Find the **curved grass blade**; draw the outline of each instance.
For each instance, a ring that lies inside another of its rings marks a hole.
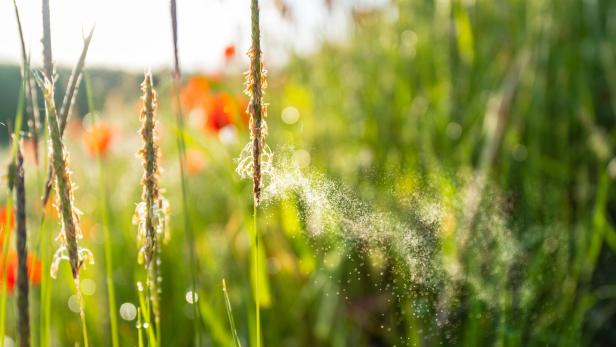
[[[223,278],[222,283],[223,293],[224,295],[226,308],[231,330],[235,347],[241,347],[241,343],[237,334],[237,331],[233,316],[232,307],[229,299],[225,280]]]

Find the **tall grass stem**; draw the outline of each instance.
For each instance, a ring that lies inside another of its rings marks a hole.
[[[16,219],[16,245],[18,260],[17,282],[18,294],[17,300],[18,328],[19,343],[20,347],[30,347],[30,326],[29,303],[29,284],[27,260],[28,262],[27,241],[26,210],[25,188],[24,175],[23,156],[20,148],[20,144],[16,144],[18,149],[17,153],[15,173]]]
[[[96,160],[98,169],[100,208],[100,214],[103,224],[103,243],[105,259],[105,268],[108,303],[108,312],[111,331],[111,341],[113,347],[119,347],[118,326],[116,312],[116,307],[115,288],[113,278],[113,258],[112,260],[109,214],[105,179],[101,156],[96,152]],[[84,76],[89,114],[91,115],[94,126],[97,120],[94,111],[94,105],[91,81],[88,74],[84,72]]]
[[[189,256],[192,287],[192,296],[199,296],[199,287],[197,281],[198,273],[198,259],[196,253],[194,235],[190,218],[190,214],[188,200],[188,184],[185,173],[186,147],[184,129],[184,117],[180,100],[181,72],[179,58],[178,35],[177,4],[175,0],[170,0],[170,10],[172,26],[174,67],[173,80],[173,95],[175,99],[177,131],[178,162],[179,166],[181,187],[183,215],[186,238],[186,242],[189,250]],[[193,299],[193,317],[196,346],[200,345],[200,333],[201,321],[200,312],[195,301]]]
[[[9,182],[8,183],[9,193],[7,199],[5,221],[11,221],[11,212],[13,208],[13,201],[12,192],[15,174],[15,166],[17,154],[18,144],[20,140],[23,118],[23,112],[25,100],[25,81],[22,81],[15,119],[15,125],[13,133],[13,142],[11,150],[11,160],[9,164],[8,171]],[[0,347],[4,347],[5,326],[6,322],[7,281],[7,273],[9,246],[11,238],[11,232],[10,223],[6,223],[0,233],[0,243],[2,246],[2,252],[0,262],[2,269],[0,269],[0,338]]]

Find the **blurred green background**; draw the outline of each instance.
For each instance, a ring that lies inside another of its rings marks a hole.
[[[616,157],[616,2],[608,0],[438,0],[395,0],[378,7],[351,7],[351,33],[342,41],[326,41],[312,54],[292,55],[286,65],[270,70],[266,100],[270,105],[268,143],[285,169],[298,164],[312,188],[295,189],[268,202],[260,212],[259,227],[263,234],[264,284],[262,322],[265,346],[541,346],[616,345],[616,229]],[[234,173],[237,158],[249,135],[243,116],[242,75],[232,69],[219,75],[185,75],[182,96],[188,122],[189,210],[182,211],[169,71],[156,71],[160,108],[163,187],[172,207],[171,241],[163,250],[162,336],[164,346],[191,346],[198,333],[202,345],[231,346],[232,340],[220,282],[225,277],[240,338],[245,346],[254,343],[251,283],[251,185]],[[83,273],[96,290],[85,294],[91,342],[96,346],[110,345],[101,228],[108,227],[112,236],[113,274],[118,305],[137,302],[136,281],[145,281],[142,267],[137,264],[136,227],[130,224],[135,205],[140,199],[141,166],[136,157],[140,74],[86,68],[92,82],[98,123],[109,127],[93,141],[101,156],[101,168],[88,152],[93,135],[88,114],[83,88],[66,136],[85,236],[83,243],[94,252],[98,262]],[[78,315],[69,309],[73,288],[68,270],[64,267],[58,280],[51,282],[51,345],[70,345],[81,339]],[[40,248],[41,240],[58,232],[57,220],[39,226],[42,213],[39,201],[43,168],[27,162],[31,248],[42,259],[53,250]],[[19,68],[4,65],[0,69],[0,116],[5,124],[14,116],[19,88]],[[198,318],[185,296],[191,289],[189,251],[181,215],[188,214],[195,233],[198,262]],[[136,345],[137,328],[129,304],[120,318],[121,345]],[[33,290],[34,332],[42,321],[38,286]],[[69,73],[59,68],[59,96]],[[14,314],[10,308],[7,335],[14,336]],[[326,194],[327,206],[309,199],[316,194]],[[327,223],[315,226],[323,216]],[[6,143],[7,130],[0,133]]]

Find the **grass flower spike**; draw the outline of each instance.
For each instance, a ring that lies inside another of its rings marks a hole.
[[[68,260],[70,264],[73,277],[78,284],[79,273],[84,263],[94,263],[93,255],[88,249],[79,247],[78,241],[83,237],[79,226],[79,216],[80,212],[74,207],[73,185],[71,181],[71,173],[69,169],[69,157],[62,142],[59,127],[53,92],[53,85],[47,78],[43,83],[43,93],[45,101],[50,138],[49,148],[55,179],[55,183],[57,195],[57,205],[58,213],[61,217],[62,227],[57,239],[60,244],[60,246],[55,253],[51,267],[51,276],[55,279],[58,269],[61,260]]]
[[[267,124],[265,120],[267,116],[267,104],[263,102],[264,89],[267,87],[267,72],[263,66],[260,40],[259,13],[258,0],[253,0],[251,4],[251,20],[252,44],[248,54],[250,61],[249,69],[246,73],[245,92],[250,99],[248,106],[247,112],[250,118],[249,125],[251,133],[251,140],[242,151],[236,171],[243,177],[248,177],[252,176],[253,184],[253,194],[255,207],[260,203],[262,184],[263,162],[271,160],[271,152],[265,142],[265,138],[267,134]]]
[[[144,174],[141,182],[143,187],[142,200],[137,206],[132,222],[138,226],[138,240],[141,245],[139,256],[140,263],[145,262],[145,266],[148,273],[148,287],[152,303],[155,320],[158,324],[160,319],[159,304],[160,289],[159,284],[161,280],[160,271],[160,245],[168,239],[167,229],[169,210],[169,202],[161,196],[158,184],[160,151],[157,141],[157,122],[154,117],[156,112],[157,102],[156,92],[153,88],[152,75],[148,71],[142,84],[143,98],[142,96],[143,105],[140,116],[142,124],[140,131],[144,146],[138,151],[138,157],[143,161]]]
[[[167,200],[161,197],[158,185],[160,152],[157,140],[157,122],[154,118],[157,105],[157,97],[152,85],[152,75],[148,72],[142,85],[143,95],[143,106],[140,116],[142,127],[140,131],[144,144],[138,153],[138,157],[142,159],[144,170],[142,181],[143,190],[142,201],[137,205],[133,222],[138,225],[139,232],[138,236],[142,246],[140,250],[140,259],[145,261],[146,268],[149,268],[157,250],[159,240],[165,241],[168,237],[166,233],[168,217],[169,204]]]

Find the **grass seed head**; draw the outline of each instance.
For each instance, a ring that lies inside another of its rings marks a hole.
[[[161,197],[158,182],[160,171],[159,167],[160,155],[157,133],[157,122],[155,116],[157,105],[157,96],[153,86],[151,73],[146,73],[145,78],[141,86],[143,93],[142,99],[143,105],[140,115],[142,126],[139,132],[142,138],[143,145],[138,152],[138,156],[142,161],[144,172],[141,183],[143,188],[142,201],[137,205],[133,221],[138,227],[138,239],[141,244],[140,255],[140,262],[145,261],[146,268],[149,268],[156,255],[161,240],[164,241],[168,238],[166,226],[168,222],[169,204],[165,198]]]
[[[71,173],[69,167],[69,153],[65,150],[59,128],[58,119],[54,98],[53,85],[49,79],[45,78],[42,86],[46,109],[47,119],[49,130],[49,153],[54,173],[57,198],[57,205],[58,213],[61,217],[61,230],[56,240],[61,244],[55,254],[51,267],[51,276],[55,278],[61,260],[69,260],[73,277],[78,282],[80,269],[87,263],[93,264],[93,255],[88,249],[79,247],[78,241],[83,237],[79,225],[79,216],[81,212],[74,207],[74,187],[71,180]]]
[[[144,172],[141,183],[143,188],[142,201],[137,205],[132,222],[138,226],[138,240],[141,245],[139,253],[139,263],[145,262],[147,273],[147,281],[155,322],[160,322],[160,301],[162,277],[160,273],[161,257],[161,243],[168,239],[167,228],[169,212],[169,202],[161,196],[158,181],[160,171],[159,167],[160,153],[157,135],[157,123],[155,116],[157,105],[157,96],[153,86],[152,75],[148,71],[141,86],[143,93],[142,99],[143,105],[140,115],[142,126],[139,132],[142,138],[143,146],[138,152],[138,156],[142,161]]]
[[[259,205],[262,185],[262,157],[266,150],[265,137],[267,134],[267,125],[265,119],[267,116],[267,105],[263,101],[264,90],[267,86],[267,72],[263,66],[260,39],[259,9],[258,0],[253,0],[251,4],[251,18],[252,44],[248,54],[250,61],[249,69],[246,73],[245,92],[250,99],[247,112],[250,118],[251,143],[249,144],[252,154],[252,168],[253,190],[254,201],[255,205]]]

